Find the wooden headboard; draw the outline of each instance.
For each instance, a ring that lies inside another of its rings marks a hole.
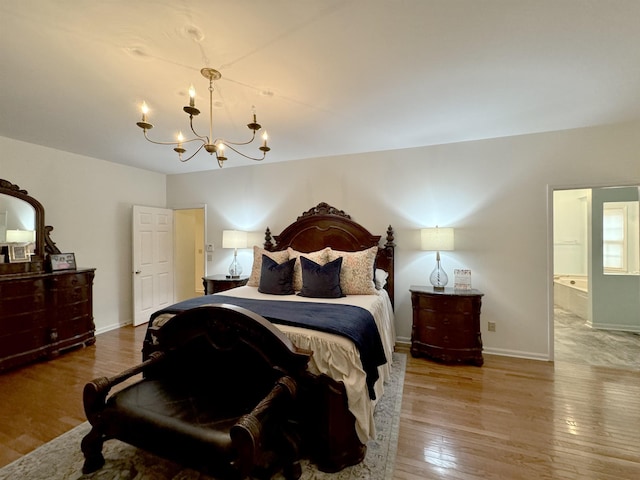
[[[271,251],[285,250],[289,247],[295,250],[307,253],[319,250],[328,246],[336,250],[347,251],[358,251],[375,246],[379,246],[376,261],[376,267],[385,270],[389,275],[385,288],[393,306],[394,300],[394,237],[392,226],[388,227],[386,234],[386,241],[385,245],[380,245],[381,235],[373,235],[365,228],[353,220],[343,211],[322,202],[301,215],[278,235],[272,235],[268,226],[265,232],[265,238],[264,249]]]

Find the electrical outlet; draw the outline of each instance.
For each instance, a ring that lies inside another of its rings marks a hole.
[[[494,322],[489,321],[488,324],[488,331],[491,332],[495,332],[496,330],[496,323]]]
[[[214,245],[212,244],[207,244],[206,247],[206,251],[209,252],[213,252],[214,250]]]

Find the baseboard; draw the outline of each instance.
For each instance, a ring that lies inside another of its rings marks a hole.
[[[505,349],[492,348],[483,347],[483,354],[497,355],[502,356],[535,360],[544,361],[549,361],[549,356],[546,354],[541,354],[529,352],[518,351]],[[396,337],[396,344],[404,346],[410,346],[410,338],[406,337]]]
[[[589,326],[594,329],[603,330],[617,331],[633,333],[640,333],[640,326],[633,325],[615,324],[594,323],[590,323]]]
[[[120,323],[113,324],[106,326],[101,327],[98,329],[96,329],[95,334],[98,335],[104,333],[124,327],[132,324],[132,322],[125,322],[127,323],[119,324]]]

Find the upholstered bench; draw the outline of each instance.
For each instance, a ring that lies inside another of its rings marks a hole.
[[[295,413],[298,381],[304,376],[310,354],[295,349],[291,342],[265,319],[240,307],[219,304],[189,310],[170,318],[156,333],[156,348],[141,364],[112,378],[98,378],[87,384],[84,391],[85,412],[93,428],[82,441],[82,449],[85,456],[84,473],[98,470],[106,462],[101,452],[104,441],[115,438],[204,472],[226,478],[246,478],[249,474],[266,478],[281,470],[286,478],[300,477],[299,454],[299,432]],[[108,396],[111,388],[141,373],[141,379]]]

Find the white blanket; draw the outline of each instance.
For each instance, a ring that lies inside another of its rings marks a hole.
[[[361,442],[365,443],[376,436],[373,415],[376,401],[370,400],[366,384],[366,378],[357,348],[352,341],[338,335],[296,327],[275,324],[297,347],[313,351],[308,370],[315,374],[325,374],[333,379],[344,383],[348,399],[349,409],[356,419],[356,431]],[[371,312],[378,328],[388,363],[379,367],[380,378],[374,386],[377,399],[381,398],[384,391],[384,382],[389,378],[392,356],[396,339],[393,310],[387,292],[379,289],[377,295],[352,295],[335,299],[318,299],[293,295],[285,296],[276,296],[259,293],[257,287],[244,286],[221,292],[220,295],[255,299],[331,303],[359,306]]]

